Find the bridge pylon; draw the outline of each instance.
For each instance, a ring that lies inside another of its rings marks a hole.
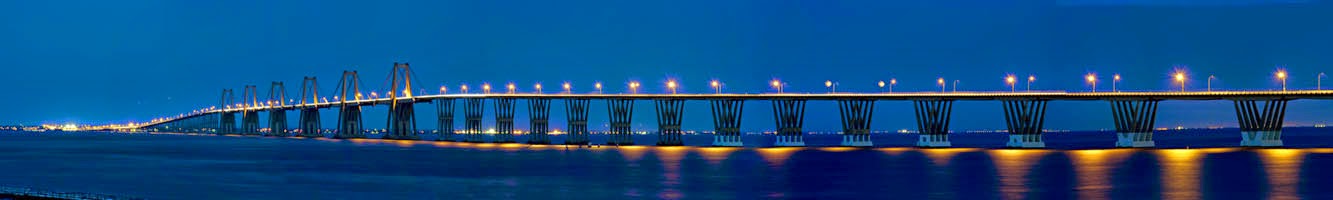
[[[1241,131],[1242,139],[1240,145],[1244,147],[1279,147],[1284,145],[1281,139],[1281,134],[1285,113],[1285,109],[1289,99],[1267,99],[1263,100],[1245,99],[1235,99],[1234,102]],[[1261,106],[1255,102],[1264,101],[1266,102]]]
[[[251,85],[244,86],[243,95],[244,105],[242,113],[242,125],[241,135],[259,135],[260,131],[258,110],[263,104],[259,101],[257,93],[257,86]]]
[[[607,144],[610,145],[623,146],[634,145],[632,138],[632,113],[634,108],[632,99],[608,99],[607,101],[610,126],[609,135]]]
[[[803,126],[805,106],[807,101],[806,99],[774,99],[772,100],[777,131],[777,138],[774,145],[781,147],[805,146],[803,135]]]
[[[683,146],[683,131],[681,130],[684,114],[684,99],[655,99],[654,103],[657,113],[658,131],[659,136],[657,146]]]
[[[528,109],[530,120],[530,132],[527,134],[528,144],[551,144],[550,137],[548,133],[549,129],[549,121],[550,99],[542,98],[533,98],[527,100],[528,104]]]
[[[437,126],[438,136],[435,140],[442,141],[455,141],[454,112],[455,111],[453,98],[442,98],[436,100],[438,121]]]
[[[950,147],[951,143],[948,137],[952,106],[954,100],[946,99],[923,99],[921,100],[914,100],[919,136],[917,143],[917,147]]]
[[[215,129],[215,133],[220,135],[223,134],[227,134],[236,133],[236,123],[235,112],[226,111],[234,107],[239,108],[240,105],[234,104],[234,91],[231,89],[223,89],[219,108],[223,108],[223,110],[218,113],[218,124]]]
[[[867,99],[842,99],[838,100],[840,115],[842,120],[843,134],[842,146],[865,147],[872,147],[873,143],[870,139],[871,121],[873,114],[875,100]]]
[[[514,132],[515,98],[493,98],[496,132],[493,141],[495,143],[515,143]]]
[[[1006,146],[1012,148],[1044,148],[1045,145],[1042,133],[1044,122],[1045,112],[1048,100],[1002,100],[1009,137]]]
[[[572,99],[565,99],[568,131],[567,136],[564,143],[571,145],[587,145],[590,143],[589,136],[589,132],[587,126],[590,99],[584,98],[574,98]]]
[[[738,147],[743,146],[740,129],[744,100],[736,99],[718,99],[716,100],[710,100],[711,107],[715,129],[712,146],[721,146]]]
[[[364,132],[361,111],[360,101],[363,96],[359,90],[360,85],[359,78],[356,71],[344,71],[343,75],[340,80],[338,87],[341,94],[338,99],[340,108],[338,123],[338,133],[333,137],[339,139],[360,138],[365,138],[366,136]],[[349,103],[349,97],[353,101],[358,101]]]
[[[289,136],[286,110],[279,108],[272,109],[269,109],[269,131],[268,136],[283,137]],[[267,102],[268,106],[275,107],[281,107],[286,106],[287,100],[285,87],[282,82],[273,82],[271,86]]]
[[[1147,148],[1154,147],[1153,132],[1156,116],[1157,107],[1160,100],[1148,99],[1113,99],[1109,101],[1111,106],[1117,134],[1117,138],[1116,147],[1139,148]]]
[[[484,99],[478,98],[465,98],[464,103],[465,117],[464,142],[484,142],[482,127],[482,120],[484,113]]]
[[[415,100],[412,96],[412,72],[408,63],[393,63],[394,67],[390,74],[390,89],[388,95],[390,100],[389,115],[386,122],[389,129],[383,139],[415,140],[420,139],[416,132],[416,127],[414,109]]]
[[[314,77],[303,77],[302,89],[298,109],[300,110],[299,115],[299,121],[300,137],[324,137],[321,131],[319,109],[317,105],[321,102],[318,94],[317,79]]]

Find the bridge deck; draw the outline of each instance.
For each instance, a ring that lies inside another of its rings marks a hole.
[[[139,128],[220,112],[287,110],[306,108],[331,108],[346,105],[372,106],[389,104],[395,100],[402,102],[427,102],[437,99],[466,98],[509,98],[532,99],[635,99],[639,100],[662,99],[676,99],[699,100],[722,99],[759,100],[788,99],[826,100],[851,99],[892,100],[974,100],[978,101],[1015,99],[1030,100],[1071,100],[1075,101],[1133,99],[1164,100],[1218,100],[1243,99],[1333,99],[1333,90],[1293,90],[1289,91],[1203,91],[1181,92],[1074,92],[1052,91],[1014,92],[905,92],[883,93],[800,93],[720,94],[568,94],[560,93],[548,94],[526,93],[506,94],[502,93],[480,94],[453,94],[423,95],[410,97],[367,99],[348,101],[335,101],[297,105],[281,105],[223,109],[195,113],[171,119],[141,124]]]

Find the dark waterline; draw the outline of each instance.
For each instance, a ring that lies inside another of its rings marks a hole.
[[[813,198],[832,199],[920,199],[924,198],[1009,199],[1037,198],[1130,199],[1264,199],[1333,199],[1333,192],[1321,188],[1333,188],[1333,173],[1323,169],[1333,167],[1333,148],[1278,149],[1207,148],[1199,149],[1019,150],[967,148],[923,149],[896,147],[872,148],[819,147],[807,148],[618,147],[579,148],[557,145],[489,144],[414,141],[306,139],[197,135],[77,133],[41,134],[0,131],[0,185],[166,199],[454,199],[471,198],[574,199],[676,198],[693,199]],[[1162,133],[1158,144],[1193,144],[1197,146],[1233,146],[1240,138],[1226,130],[1202,130],[1194,132]],[[1294,146],[1317,146],[1333,140],[1322,135],[1322,129],[1289,129],[1284,139]],[[955,144],[987,147],[989,138],[1004,134],[957,134]],[[1111,138],[1097,133],[1050,134],[1049,145],[1065,144],[1076,138]],[[875,139],[878,145],[896,145],[898,134]],[[836,135],[811,136],[812,143],[819,143]],[[708,141],[707,136],[692,136],[687,142]],[[1086,139],[1092,144],[1103,139]],[[652,142],[651,137],[636,138]]]

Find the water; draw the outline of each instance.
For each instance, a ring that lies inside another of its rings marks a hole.
[[[640,199],[644,198],[719,199],[782,199],[805,198],[838,199],[1064,199],[1071,198],[1094,199],[1333,199],[1333,165],[1333,148],[1282,149],[1206,148],[1202,149],[1020,150],[966,148],[932,149],[885,147],[867,149],[836,147],[794,148],[633,147],[568,148],[559,146],[408,141],[307,139],[161,134],[62,133],[38,134],[0,131],[0,185],[62,191],[99,193],[158,199]],[[1237,144],[1239,137],[1233,130],[1205,130],[1161,133],[1158,144],[1166,146],[1225,146]],[[1292,129],[1284,135],[1289,145],[1315,147],[1333,140],[1324,129]],[[1047,143],[1058,148],[1077,147],[1063,144],[1115,141],[1109,133],[1053,133]],[[1003,143],[1003,134],[957,134],[955,145],[989,146]],[[881,145],[910,144],[896,139],[904,135],[879,135],[876,142]],[[836,141],[836,135],[811,136],[810,142],[821,146]],[[696,143],[709,139],[705,136],[691,136],[687,142]],[[639,143],[652,144],[652,136],[642,136]],[[765,140],[758,135],[746,140]]]

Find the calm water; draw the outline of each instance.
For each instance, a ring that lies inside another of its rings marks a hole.
[[[868,149],[833,147],[801,148],[617,147],[581,148],[543,146],[366,140],[307,139],[157,134],[64,133],[58,135],[11,132],[0,132],[0,185],[63,191],[100,193],[157,199],[534,199],[611,199],[644,198],[716,199],[793,198],[853,199],[1020,199],[1033,198],[1056,199],[1078,198],[1089,199],[1333,199],[1333,148],[1289,149],[1251,149],[1229,148],[1179,149],[1047,150],[925,149],[886,147]],[[1161,132],[1160,146],[1232,146],[1240,139],[1234,130]],[[1067,148],[1115,140],[1110,133],[1054,133],[1047,140],[1053,147]],[[1295,146],[1316,147],[1333,142],[1326,129],[1288,129],[1285,141]],[[955,145],[990,146],[1003,143],[1003,134],[957,134]],[[878,135],[879,145],[910,145],[911,135]],[[827,145],[837,141],[836,136],[823,135],[810,138],[815,145]],[[708,137],[693,136],[690,144],[706,143]],[[751,135],[747,142],[757,143],[767,138]],[[643,136],[639,143],[652,144],[652,136]]]

